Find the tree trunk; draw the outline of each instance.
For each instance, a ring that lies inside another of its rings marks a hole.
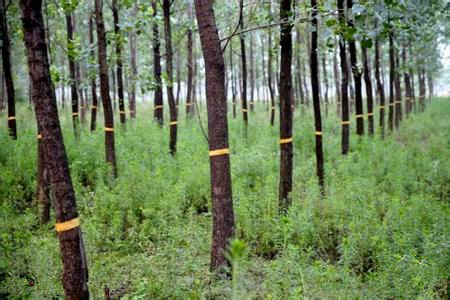
[[[425,69],[422,65],[422,67],[419,67],[419,108],[420,112],[424,112],[425,108],[426,87],[425,82]]]
[[[356,43],[354,39],[349,41],[350,54],[350,58],[352,67],[352,71],[355,85],[355,95],[356,127],[356,133],[359,135],[364,135],[364,126],[363,105],[362,101],[361,78],[361,73],[358,68],[357,57]],[[347,0],[347,11],[352,12],[353,0]],[[354,25],[352,17],[348,17],[347,21],[349,28],[354,28]]]
[[[4,108],[4,76],[4,72],[1,72],[0,77],[0,112],[2,112]]]
[[[216,270],[227,265],[227,261],[225,255],[228,244],[234,233],[234,218],[232,196],[228,138],[227,109],[225,95],[225,68],[223,56],[217,29],[214,18],[214,14],[212,0],[195,0],[196,15],[205,64],[205,72],[206,86],[210,160],[211,186],[213,213],[213,228],[211,252],[211,268]]]
[[[341,102],[340,83],[341,85],[340,80],[338,62],[337,58],[338,52],[337,53],[337,48],[335,45],[334,49],[333,58],[333,70],[335,86],[336,102],[336,111],[338,116],[341,115]]]
[[[170,7],[172,2],[169,0],[163,0],[164,25],[165,37],[165,41],[166,71],[169,83],[167,85],[167,91],[170,114],[170,138],[169,147],[171,155],[176,155],[177,131],[177,112],[176,105],[173,93],[173,64],[172,60],[173,58],[171,36],[170,11]]]
[[[129,41],[131,58],[131,69],[130,88],[129,105],[130,117],[135,120],[136,116],[136,82],[138,77],[137,62],[137,38],[136,29],[133,29],[130,33],[129,37]],[[133,8],[133,17],[137,17],[138,9],[137,0],[135,0]]]
[[[187,68],[188,72],[187,85],[186,110],[186,114],[188,117],[192,117],[194,113],[194,106],[192,94],[193,84],[193,44],[192,29],[189,25],[187,32]],[[192,13],[192,9],[191,2],[189,2],[188,13],[190,21],[193,18]]]
[[[311,49],[310,56],[311,78],[311,82],[313,101],[315,128],[316,150],[316,171],[321,192],[321,196],[325,194],[324,164],[322,137],[322,132],[321,113],[320,109],[319,72],[318,57],[317,53],[318,49],[318,39],[317,0],[311,0],[311,5],[312,9],[311,13],[312,23],[312,27],[316,29],[311,34]]]
[[[429,93],[429,101],[431,101],[434,94],[434,88],[433,79],[432,75],[430,71],[428,71],[427,74],[428,89]]]
[[[117,0],[112,0],[112,10],[114,23],[116,59],[116,70],[117,90],[119,105],[119,113],[121,125],[126,123],[126,114],[124,101],[123,82],[123,78],[122,71],[123,67],[122,58],[121,51],[122,53],[122,44],[121,31],[119,25],[119,14],[117,4]]]
[[[395,61],[396,68],[394,80],[395,82],[394,86],[395,88],[395,127],[398,128],[400,123],[402,120],[402,104],[401,87],[399,61],[399,51],[395,51]]]
[[[383,139],[385,135],[385,117],[384,119],[385,111],[385,98],[384,87],[381,79],[381,75],[380,48],[378,37],[375,42],[375,73],[378,95],[379,93],[380,103],[379,109],[380,111],[380,119],[379,124],[381,131],[381,135]]]
[[[304,75],[301,69],[302,62],[301,59],[301,48],[300,50],[301,40],[300,31],[298,27],[296,36],[297,38],[297,78],[299,93],[301,108],[302,113],[304,111],[303,110],[305,102],[305,97],[304,90],[302,82],[302,78]]]
[[[395,75],[395,63],[394,34],[392,26],[391,27],[389,33],[389,60],[390,64],[389,81],[389,108],[388,127],[390,131],[392,131],[394,127],[394,107],[395,103],[394,101],[395,97],[394,93]]]
[[[246,54],[244,34],[241,34],[240,37],[241,54],[242,72],[242,79],[241,94],[242,108],[245,134],[246,136],[248,120],[247,99],[247,71]],[[242,30],[244,30],[243,9],[241,11],[240,21],[241,19],[240,28]],[[243,0],[239,0],[241,1],[241,5],[243,4]]]
[[[8,28],[6,14],[6,9],[5,0],[0,0],[0,22],[2,37],[2,55],[3,71],[5,79],[7,95],[8,113],[8,124],[9,134],[12,139],[15,140],[17,139],[17,127],[16,123],[15,100],[15,96],[14,85],[12,75],[10,57],[10,44],[8,32]]]
[[[274,125],[275,113],[276,107],[275,102],[275,98],[272,80],[273,72],[272,73],[272,68],[273,52],[271,48],[272,46],[272,32],[270,28],[268,31],[268,87],[270,95],[271,107],[271,112],[270,123],[273,127]]]
[[[365,85],[366,89],[367,101],[367,107],[368,127],[368,131],[369,135],[373,136],[374,132],[373,108],[373,94],[372,87],[371,74],[369,58],[367,52],[367,48],[361,46],[363,60],[364,76]]]
[[[233,117],[235,120],[236,116],[236,93],[237,95],[236,88],[236,81],[234,72],[233,57],[233,49],[232,45],[233,45],[232,41],[230,41],[230,49],[229,51],[230,55],[229,59],[230,63],[231,83],[232,95]]]
[[[97,117],[98,101],[96,87],[96,70],[95,70],[90,74],[91,80],[91,92],[92,96],[91,115],[91,121],[90,130],[95,132],[96,128],[96,121]],[[93,16],[91,15],[89,19],[89,42],[91,46],[91,47],[90,55],[93,61],[95,58],[95,54],[94,35]]]
[[[341,150],[343,155],[347,155],[349,150],[349,135],[350,131],[349,128],[350,124],[349,115],[349,109],[348,86],[349,76],[347,60],[346,46],[345,39],[342,33],[339,40],[339,46],[340,64],[342,76],[341,84],[340,88],[341,98],[342,103],[341,104]],[[344,8],[344,0],[338,0],[337,4],[340,26],[345,25],[346,21],[345,13]]]
[[[282,24],[280,27],[280,42],[281,50],[280,73],[280,84],[279,88],[280,98],[280,171],[279,194],[279,212],[286,213],[291,203],[290,193],[292,192],[293,155],[292,134],[292,118],[293,114],[292,109],[292,76],[291,72],[292,58],[292,37],[290,24]],[[291,13],[291,0],[282,0],[280,3],[280,19],[284,21],[288,20]]]
[[[106,36],[102,10],[103,8],[103,0],[95,0],[96,24],[97,28],[98,57],[100,76],[100,90],[103,104],[105,131],[105,149],[106,161],[112,165],[113,178],[117,178],[117,168],[115,150],[114,123],[114,119],[109,90],[108,69],[106,55],[107,51],[106,42]]]
[[[153,18],[153,41],[152,39],[153,47],[153,68],[155,84],[154,97],[154,118],[159,124],[161,127],[163,124],[163,96],[161,78],[161,60],[160,47],[159,32],[157,18],[157,0],[152,0]]]
[[[327,117],[328,113],[328,107],[329,103],[328,94],[329,89],[328,84],[328,77],[326,67],[327,62],[326,61],[326,54],[324,53],[322,57],[322,63],[323,75],[324,79],[323,80],[325,87],[324,95],[325,105],[325,114]]]
[[[407,117],[411,111],[412,92],[411,91],[411,80],[410,76],[409,71],[408,69],[405,69],[404,73],[403,73],[405,89],[405,113]],[[407,47],[405,46],[403,47],[402,56],[402,63],[406,68],[407,60]]]
[[[250,111],[254,113],[255,97],[254,99],[255,85],[255,72],[254,67],[255,69],[254,62],[254,52],[253,54],[254,48],[253,36],[250,32]]]
[[[73,22],[72,13],[72,11],[65,12],[66,19],[67,35],[67,49],[69,65],[69,73],[71,92],[72,119],[74,133],[76,137],[79,136],[79,125],[78,94],[76,82],[75,53],[75,48],[73,42]]]
[[[56,228],[59,240],[64,272],[62,278],[65,295],[67,299],[89,299],[89,293],[86,283],[88,275],[83,243],[74,192],[70,176],[69,167],[63,141],[63,138],[59,122],[56,100],[52,89],[44,27],[41,9],[42,0],[20,0],[22,12],[22,23],[32,86],[32,94],[35,104],[35,110],[38,126],[41,130],[43,151],[48,165],[49,179],[55,207],[57,223]]]

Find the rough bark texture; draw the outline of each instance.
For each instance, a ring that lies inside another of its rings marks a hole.
[[[124,99],[123,82],[123,75],[122,50],[121,31],[119,25],[119,13],[117,5],[117,0],[112,0],[112,8],[114,24],[115,39],[116,53],[116,68],[117,90],[119,105],[119,110],[120,122],[124,125],[126,122],[126,116]]]
[[[167,92],[170,114],[170,133],[169,150],[172,156],[176,154],[177,132],[177,112],[176,105],[173,92],[173,59],[171,30],[170,17],[170,7],[172,2],[169,0],[163,0],[164,25],[165,37],[165,43],[166,71],[169,82],[167,85]]]
[[[395,97],[394,93],[395,73],[395,56],[394,41],[393,43],[394,37],[394,33],[392,28],[391,27],[389,34],[389,62],[390,66],[389,77],[389,106],[388,127],[390,131],[392,131],[394,127],[394,107],[395,103],[394,102]]]
[[[225,69],[223,55],[219,39],[217,28],[215,23],[212,0],[195,0],[196,15],[205,64],[205,70],[207,105],[208,123],[209,143],[209,151],[214,150],[228,148],[228,136],[227,109],[225,95]],[[210,156],[211,186],[213,213],[213,227],[211,253],[211,268],[216,270],[223,266],[227,265],[225,254],[229,241],[234,236],[234,218],[232,196],[230,166],[229,154],[224,155]]]
[[[91,132],[96,130],[96,125],[98,106],[97,88],[96,85],[96,72],[93,72],[93,74],[90,74],[91,78],[91,93],[92,97],[91,116],[91,123],[90,128]],[[89,41],[92,48],[90,55],[93,60],[95,59],[94,37],[94,35],[93,16],[91,14],[89,21]]]
[[[313,100],[314,116],[315,125],[316,155],[316,171],[318,178],[319,185],[321,190],[321,194],[324,195],[325,191],[324,166],[323,148],[322,141],[322,127],[321,120],[320,101],[319,94],[320,96],[319,85],[319,76],[318,53],[317,55],[318,47],[318,37],[317,30],[318,32],[317,24],[318,26],[317,13],[317,4],[316,0],[311,0],[311,5],[312,9],[311,13],[312,23],[312,27],[316,29],[311,33],[311,48],[310,57],[311,79],[311,83]]]
[[[158,24],[156,20],[157,16],[157,1],[153,0],[151,4],[152,5],[154,22],[153,23],[153,37],[152,41],[153,45],[153,68],[155,84],[154,99],[154,118],[162,127],[163,123],[163,98],[161,78],[161,61],[159,33]]]
[[[6,15],[6,11],[5,0],[0,0],[0,22],[2,38],[2,54],[3,72],[5,79],[6,89],[7,93],[8,115],[8,124],[9,134],[12,139],[16,140],[17,138],[16,114],[15,109],[15,98],[14,85],[12,75],[11,65],[10,58],[10,45]]]
[[[380,107],[379,105],[380,115],[379,124],[382,138],[384,138],[385,134],[385,98],[384,87],[381,79],[381,74],[380,53],[380,48],[379,41],[378,38],[375,42],[375,73],[377,89],[380,101]]]
[[[44,27],[41,9],[42,0],[21,0],[20,4],[22,11],[22,22],[29,69],[32,86],[32,96],[36,105],[35,110],[36,116],[42,135],[42,145],[48,167],[50,184],[55,207],[57,222],[65,222],[78,217],[75,195],[72,184],[61,130],[59,122],[56,101],[52,90]],[[64,271],[63,276],[63,285],[66,299],[90,299],[87,284],[87,270],[80,226],[58,234]]]
[[[357,58],[356,41],[353,39],[349,41],[350,58],[351,62],[351,67],[353,75],[355,87],[355,100],[356,122],[356,132],[359,136],[364,134],[364,126],[363,109],[361,83],[361,79],[362,75],[358,67]],[[347,10],[351,13],[353,5],[353,0],[347,0]],[[347,21],[349,27],[354,27],[353,19],[348,16]]]
[[[71,93],[72,120],[73,124],[73,128],[75,136],[79,136],[79,112],[78,101],[79,103],[78,94],[76,80],[76,72],[74,52],[73,35],[73,21],[72,12],[65,12],[66,19],[67,37],[67,49],[69,65],[69,73]]]
[[[102,10],[103,8],[103,0],[95,0],[95,6],[97,30],[98,54],[98,58],[100,74],[100,90],[102,99],[104,114],[105,136],[105,151],[106,161],[111,164],[114,178],[117,178],[117,168],[115,150],[114,127],[114,119],[109,91],[108,69],[106,55],[107,51],[106,44],[106,36]]]
[[[361,48],[362,52],[363,62],[364,74],[364,78],[366,90],[367,100],[367,106],[368,128],[368,132],[371,137],[374,133],[374,128],[373,105],[373,95],[371,75],[370,64],[368,55],[367,50],[368,49],[362,46]]]
[[[281,50],[280,73],[280,83],[279,87],[280,99],[280,140],[288,139],[292,139],[292,91],[292,76],[291,72],[292,56],[292,37],[291,30],[292,26],[289,24],[282,24],[280,27],[280,42]],[[291,203],[290,193],[292,192],[292,180],[293,158],[293,148],[292,141],[285,143],[280,143],[280,171],[279,194],[279,208],[282,213],[286,212]],[[280,4],[280,16],[281,20],[287,21],[291,12],[291,0],[282,0]]]

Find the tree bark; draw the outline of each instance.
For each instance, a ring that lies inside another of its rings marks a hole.
[[[270,95],[271,107],[271,112],[270,123],[273,127],[274,126],[275,114],[276,107],[275,102],[275,96],[274,92],[272,79],[273,73],[272,68],[273,52],[271,48],[272,44],[272,32],[270,28],[268,31],[268,87]]]
[[[371,74],[369,58],[367,52],[367,48],[361,46],[363,60],[364,76],[365,85],[366,89],[367,101],[367,106],[368,128],[368,132],[370,136],[373,136],[374,132],[374,128],[373,107],[373,92],[372,87]]]
[[[234,236],[234,217],[232,197],[230,165],[229,154],[224,149],[228,149],[228,136],[227,109],[225,95],[225,68],[223,56],[217,29],[214,18],[213,4],[211,0],[195,0],[196,15],[205,64],[205,72],[207,105],[210,159],[211,186],[213,213],[213,228],[211,252],[211,268],[216,270],[227,265],[225,254],[229,241]],[[223,150],[222,154],[218,154],[217,150]]]
[[[234,73],[233,54],[233,45],[232,41],[230,41],[230,45],[229,52],[230,53],[229,58],[230,63],[231,83],[232,97],[233,115],[234,120],[236,117],[236,93],[237,95],[236,88],[236,77]]]
[[[362,101],[361,78],[362,74],[358,68],[357,59],[356,41],[353,39],[349,41],[351,66],[355,85],[355,100],[356,122],[356,133],[359,135],[364,135],[364,126],[363,105]],[[353,0],[347,0],[347,10],[351,13],[353,5]],[[348,17],[347,20],[348,25],[350,28],[354,28],[354,25],[352,17]]]
[[[407,117],[411,111],[412,92],[411,91],[411,79],[408,68],[405,68],[405,70],[403,73],[405,89],[405,113]],[[407,61],[407,47],[405,46],[403,47],[402,56],[402,63],[404,67],[406,67]]]
[[[389,78],[389,106],[388,127],[390,131],[392,131],[394,127],[394,107],[395,103],[394,101],[395,97],[394,93],[395,77],[395,59],[394,38],[394,34],[392,26],[391,27],[389,33],[389,61],[390,65]]]
[[[98,57],[100,76],[100,88],[104,113],[105,135],[105,151],[106,161],[111,164],[113,177],[117,178],[117,168],[115,150],[114,123],[114,119],[109,91],[108,69],[106,55],[107,51],[106,42],[106,36],[102,10],[103,6],[103,0],[95,0],[96,23],[97,27]]]
[[[425,82],[425,69],[422,65],[420,68],[419,66],[419,110],[420,112],[424,112],[425,108],[426,87]]]
[[[241,34],[240,37],[241,54],[242,74],[241,98],[242,103],[242,107],[245,135],[246,135],[247,130],[248,118],[247,95],[247,71],[246,54],[244,34]],[[244,23],[243,8],[240,13],[241,14],[240,18],[241,22],[240,25],[240,29],[243,30],[244,28]],[[239,0],[241,1],[241,5],[243,5],[243,0]]]
[[[328,94],[329,89],[328,82],[328,78],[326,67],[327,62],[326,61],[326,54],[324,53],[322,57],[322,65],[323,75],[324,79],[323,80],[325,87],[324,95],[325,109],[325,114],[327,117],[328,113],[328,107],[329,103]]]
[[[340,86],[341,82],[339,74],[337,55],[338,55],[338,50],[336,46],[336,44],[334,48],[333,59],[333,71],[335,86],[336,106],[336,112],[338,116],[341,115],[341,99]]]
[[[254,62],[254,51],[253,47],[254,47],[253,35],[250,33],[250,81],[250,110],[253,114],[254,110],[255,100],[254,96],[255,92],[255,72],[254,67],[255,69]]]
[[[64,272],[62,277],[65,295],[67,299],[90,299],[87,284],[87,268],[80,226],[74,221],[78,220],[78,215],[74,192],[70,176],[69,168],[59,121],[56,100],[52,89],[44,27],[41,9],[42,0],[21,0],[20,4],[22,12],[22,22],[28,63],[32,85],[32,96],[36,104],[35,109],[36,118],[42,135],[42,145],[48,167],[50,184],[56,212],[57,226]],[[61,223],[70,221],[75,225],[61,229]]]
[[[194,113],[194,106],[192,94],[193,84],[193,42],[192,29],[189,25],[187,32],[187,68],[188,72],[187,85],[186,110],[186,114],[188,117],[192,117]],[[190,21],[193,18],[192,13],[192,9],[191,2],[189,2],[188,12]]]
[[[95,70],[90,74],[91,80],[91,92],[92,96],[91,115],[91,123],[90,128],[91,132],[96,130],[96,125],[98,106],[97,90],[96,83],[96,70]],[[89,19],[89,41],[91,46],[91,50],[90,55],[92,60],[96,59],[95,58],[94,33],[93,18],[92,14]]]
[[[317,5],[317,0],[311,0],[311,5],[312,9],[311,13],[312,23],[312,27],[316,29],[311,34],[311,49],[310,56],[311,78],[311,82],[313,101],[315,128],[316,152],[316,172],[321,192],[321,196],[325,194],[324,164],[322,137],[322,131],[321,114],[320,105],[319,76],[318,53],[317,55],[318,47],[318,34]]]
[[[176,155],[177,131],[177,112],[176,105],[173,92],[173,62],[172,43],[170,17],[170,7],[172,2],[169,0],[163,0],[164,25],[165,35],[165,41],[166,71],[169,83],[167,85],[167,91],[170,114],[170,135],[169,148],[171,155]]]
[[[71,92],[71,98],[72,116],[73,128],[75,136],[78,137],[79,135],[79,112],[78,101],[79,103],[76,77],[75,56],[75,52],[74,54],[75,48],[73,42],[73,20],[72,11],[68,11],[64,13],[66,17],[67,39],[67,49],[69,65],[69,73]]]
[[[131,58],[131,71],[130,86],[129,107],[130,117],[135,120],[136,116],[136,82],[138,77],[137,60],[137,38],[136,29],[133,29],[130,33],[129,38],[129,42]],[[133,16],[136,17],[138,12],[137,0],[135,0],[133,7]]]
[[[6,9],[5,0],[0,0],[0,22],[2,37],[2,54],[3,72],[5,80],[7,96],[8,124],[9,135],[13,140],[17,140],[17,127],[16,122],[15,101],[15,97],[14,84],[12,76],[11,64],[10,57],[10,42],[8,32],[8,28],[6,14]]]
[[[342,33],[339,40],[339,45],[340,65],[342,76],[340,90],[342,103],[341,104],[341,151],[343,155],[347,155],[349,150],[349,135],[350,131],[349,129],[350,125],[349,114],[349,107],[348,86],[349,76],[347,60],[346,46],[345,39]],[[340,25],[342,26],[346,23],[346,19],[344,7],[344,0],[337,0],[337,4],[339,20]]]
[[[396,69],[394,78],[395,98],[395,127],[398,128],[402,119],[402,102],[401,87],[399,61],[399,51],[395,51],[395,61]]]
[[[122,53],[121,55],[122,49],[122,42],[121,31],[119,25],[119,13],[117,5],[117,0],[112,0],[112,10],[114,23],[116,59],[116,70],[117,90],[119,106],[119,113],[121,125],[126,123],[126,115],[124,99],[123,82],[123,72]]]
[[[153,47],[153,68],[155,84],[154,97],[154,118],[159,124],[161,127],[163,124],[163,96],[161,78],[161,60],[160,47],[159,32],[157,18],[157,0],[152,0],[153,18],[153,41],[152,39]]]
[[[385,134],[385,116],[384,118],[385,112],[385,94],[381,76],[380,47],[378,37],[375,42],[375,73],[378,95],[379,93],[380,103],[379,109],[380,113],[380,117],[379,124],[382,138],[384,138]]]

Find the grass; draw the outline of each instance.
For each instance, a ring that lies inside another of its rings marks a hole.
[[[294,176],[293,203],[287,216],[277,215],[279,163],[278,127],[270,127],[268,114],[261,105],[255,114],[251,114],[247,140],[243,139],[242,119],[229,119],[232,178],[237,240],[230,254],[237,280],[218,280],[209,271],[211,226],[208,147],[196,120],[186,121],[183,114],[179,122],[178,155],[173,159],[168,152],[168,125],[161,130],[151,119],[151,109],[142,105],[138,111],[138,119],[115,132],[119,177],[113,186],[108,181],[108,169],[105,165],[102,125],[94,134],[83,128],[80,141],[74,139],[68,112],[61,111],[64,138],[79,208],[89,264],[89,288],[93,299],[102,299],[105,284],[111,289],[113,297],[128,299],[201,299],[205,298],[270,299],[324,298],[339,299],[431,299],[448,297],[450,255],[449,251],[450,127],[450,101],[436,98],[424,113],[412,115],[402,122],[400,129],[382,140],[378,137],[357,139],[352,124],[351,151],[347,157],[340,155],[340,122],[331,107],[323,125],[327,197],[320,200],[315,171],[313,112],[296,113],[294,128]],[[23,104],[18,107],[18,142],[10,141],[3,125],[0,132],[0,298],[62,298],[61,267],[58,242],[52,224],[40,225],[39,210],[34,199],[36,180],[36,130],[32,112]],[[6,124],[4,111],[0,116],[1,123]]]

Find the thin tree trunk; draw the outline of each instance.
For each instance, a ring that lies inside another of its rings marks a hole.
[[[96,85],[96,72],[92,72],[94,73],[90,74],[91,78],[91,92],[92,96],[91,115],[91,123],[90,128],[91,132],[96,130],[96,125],[98,106],[97,90]],[[90,56],[94,61],[95,57],[94,33],[93,16],[91,15],[89,19],[89,42],[91,46]]]
[[[72,119],[75,136],[79,136],[79,125],[78,94],[76,82],[75,52],[74,54],[75,49],[73,42],[73,20],[72,13],[72,11],[65,12],[66,17],[67,35],[67,44],[69,67],[69,72],[71,92]]]
[[[246,137],[248,120],[247,99],[247,69],[246,56],[245,41],[244,36],[242,33],[240,36],[241,55],[242,73],[241,99],[242,103],[242,107],[244,126],[245,135]],[[241,10],[241,14],[240,19],[241,21],[240,26],[241,30],[244,30],[243,10]],[[241,7],[243,4],[243,0],[239,0],[241,1]]]
[[[378,37],[375,42],[375,73],[377,88],[380,100],[380,107],[379,105],[380,117],[379,124],[381,131],[381,135],[383,139],[385,135],[385,117],[384,119],[385,111],[385,97],[384,88],[383,84],[381,80],[381,76],[380,47]]]
[[[157,0],[152,0],[153,18],[153,41],[152,39],[153,47],[153,68],[155,84],[154,97],[154,118],[159,124],[161,127],[163,124],[163,96],[161,78],[161,60],[160,47],[159,32],[157,18]]]
[[[343,155],[347,155],[349,150],[349,135],[350,131],[349,128],[350,124],[349,115],[349,109],[348,86],[349,76],[347,60],[346,46],[345,39],[342,33],[339,39],[339,46],[340,64],[342,76],[340,89],[341,95],[342,106],[341,113],[341,150]],[[344,25],[346,22],[346,18],[344,8],[344,0],[337,0],[337,5],[340,25]]]
[[[105,130],[105,151],[106,161],[111,164],[112,168],[113,177],[117,178],[117,168],[115,150],[114,123],[114,119],[109,90],[108,69],[106,55],[107,52],[105,27],[103,17],[103,0],[95,0],[95,4],[98,50],[98,59],[100,75],[100,88],[103,105]]]
[[[250,36],[250,111],[253,112],[254,112],[254,108],[255,100],[254,96],[255,88],[255,72],[254,67],[255,69],[254,62],[254,55],[253,51],[254,51],[253,47],[254,47],[253,35],[251,33]]]
[[[327,117],[328,113],[328,107],[329,103],[328,94],[329,91],[328,80],[327,76],[328,78],[326,67],[327,62],[326,61],[326,55],[325,53],[322,57],[322,63],[323,75],[324,79],[323,80],[325,87],[324,95],[325,105],[325,114]]]
[[[272,67],[273,53],[271,48],[272,42],[272,33],[271,29],[269,29],[268,36],[268,86],[270,95],[271,107],[271,112],[270,123],[273,127],[274,125],[275,113],[276,107],[275,102],[275,98],[272,80],[273,73],[272,71]]]
[[[396,68],[394,80],[395,82],[394,86],[395,88],[395,127],[398,128],[402,119],[402,102],[401,87],[399,61],[399,51],[395,51],[395,62]]]
[[[341,97],[340,86],[341,82],[339,74],[338,63],[337,57],[338,53],[336,45],[335,45],[334,49],[333,58],[333,70],[335,86],[336,102],[336,111],[338,116],[341,115]]]
[[[171,155],[176,155],[177,131],[177,112],[176,105],[173,92],[173,64],[172,60],[173,58],[171,36],[170,11],[171,0],[163,0],[164,25],[165,37],[165,43],[166,71],[169,82],[167,86],[167,91],[170,114],[170,136],[169,147]]]
[[[349,41],[350,54],[350,58],[352,67],[352,71],[355,85],[355,95],[356,127],[356,133],[359,135],[364,135],[364,126],[363,105],[362,101],[361,78],[361,73],[358,68],[357,57],[356,43],[354,39]],[[353,0],[347,0],[347,11],[352,12]],[[353,18],[349,17],[348,16],[347,21],[349,28],[354,28]]]
[[[388,127],[390,131],[392,131],[394,127],[394,107],[395,103],[394,101],[395,97],[394,93],[395,75],[395,63],[394,34],[392,26],[391,27],[389,33],[389,60],[390,64],[389,81],[389,108]]]
[[[192,93],[193,95],[193,44],[192,29],[190,26],[187,31],[187,68],[188,72],[187,85],[186,110],[186,114],[188,117],[192,117],[194,113],[193,100]],[[192,14],[192,9],[191,2],[189,2],[188,7],[188,12],[189,18],[191,21],[193,17]]]
[[[118,96],[119,106],[119,113],[121,125],[126,123],[126,115],[124,99],[123,82],[123,78],[122,71],[123,67],[122,58],[122,44],[121,31],[119,25],[119,14],[117,4],[117,0],[112,0],[112,9],[114,24],[115,39],[116,53],[116,74],[118,93],[117,91]]]
[[[8,28],[6,14],[6,9],[5,0],[0,0],[0,22],[2,38],[2,55],[3,71],[5,79],[7,95],[8,115],[8,124],[9,134],[12,139],[15,140],[17,139],[17,127],[16,122],[15,101],[15,97],[14,84],[12,76],[10,57],[10,42],[8,32]]]
[[[213,210],[213,227],[211,253],[211,269],[218,270],[228,264],[225,253],[230,240],[234,234],[234,217],[232,197],[231,178],[229,154],[227,114],[227,108],[225,96],[225,66],[221,47],[217,29],[214,18],[213,4],[211,0],[195,0],[196,15],[205,64],[205,72],[207,103],[210,166],[212,202]]]
[[[361,46],[363,60],[364,76],[365,85],[366,89],[367,101],[367,107],[368,127],[368,131],[369,135],[373,136],[374,132],[374,128],[373,107],[373,92],[372,87],[371,74],[369,58],[367,52],[367,48]]]
[[[4,90],[5,92],[4,81],[4,72],[1,72],[0,77],[0,112],[2,112],[4,108],[4,101],[5,95]]]
[[[35,104],[35,111],[38,125],[41,129],[42,141],[42,147],[45,154],[49,179],[51,185],[52,197],[54,201],[57,222],[56,227],[59,241],[64,272],[62,278],[63,288],[67,299],[89,299],[89,293],[86,283],[88,275],[83,243],[74,192],[71,180],[68,163],[59,122],[56,101],[52,88],[42,13],[42,0],[20,0],[22,12],[22,23],[32,86],[32,93]]]
[[[425,69],[422,65],[422,67],[419,67],[419,110],[420,112],[424,112],[425,108],[426,87],[425,82]]]
[[[319,76],[318,53],[317,55],[318,47],[318,37],[317,2],[316,0],[311,0],[311,5],[312,9],[311,13],[312,23],[312,27],[316,29],[311,32],[311,49],[310,56],[311,78],[311,82],[313,101],[315,128],[316,152],[316,172],[321,192],[321,196],[325,194],[324,162],[322,139],[322,127],[320,105]]]
[[[304,75],[302,72],[301,67],[302,63],[301,58],[301,48],[300,50],[301,40],[300,31],[298,27],[296,36],[297,38],[297,58],[297,78],[299,93],[301,108],[302,112],[304,107],[305,101],[305,97],[304,90],[302,82],[302,78]]]
[[[231,81],[232,97],[233,115],[234,120],[236,117],[236,93],[237,95],[236,88],[236,81],[234,72],[233,57],[233,45],[232,41],[230,41],[230,45],[229,52],[230,53],[229,58],[230,63]]]
[[[136,31],[134,28],[130,33],[129,37],[129,41],[131,58],[131,69],[130,88],[129,105],[130,117],[135,120],[136,116],[136,83],[138,75],[137,64],[137,36]],[[133,16],[136,17],[138,12],[137,0],[135,0],[133,7]]]
[[[404,73],[403,73],[405,89],[405,113],[407,117],[411,111],[411,103],[412,99],[411,86],[411,80],[410,76],[409,71],[408,69],[405,69]],[[403,66],[406,66],[407,62],[407,47],[405,46],[403,47],[402,56],[402,62]]]

